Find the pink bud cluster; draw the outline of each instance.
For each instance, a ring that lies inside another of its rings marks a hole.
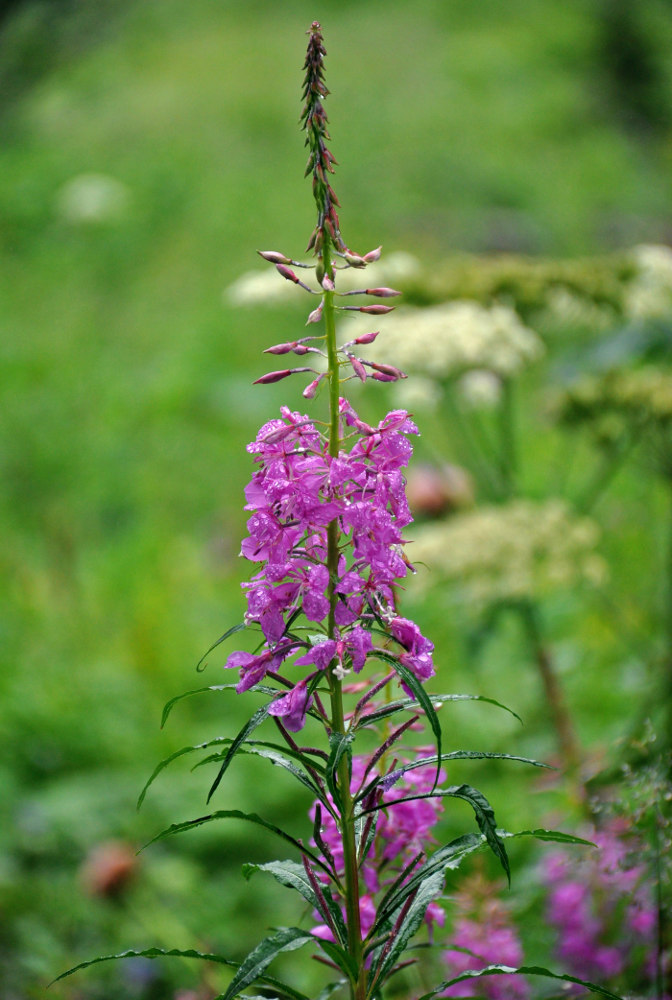
[[[355,355],[350,348],[372,343],[379,331],[371,331],[345,344],[337,351],[345,360],[338,363],[351,365],[354,376],[363,381],[370,377],[378,381],[395,381],[406,378],[406,374],[393,365],[369,361]],[[254,384],[272,384],[297,373],[311,373],[316,376],[303,391],[304,398],[312,399],[323,379],[327,377],[326,372],[310,367],[302,366],[271,371],[256,379]],[[261,257],[274,265],[281,276],[312,294],[322,294],[312,289],[299,278],[289,265],[300,267],[310,266],[293,260],[280,251],[257,251]],[[292,353],[299,356],[310,354],[326,357],[325,352],[314,344],[325,340],[324,335],[314,335],[266,348],[265,353],[280,355]],[[355,289],[342,293],[336,292],[335,280],[323,273],[321,284],[323,291],[343,296],[362,295],[380,298],[397,297],[400,292],[386,286]],[[361,257],[349,251],[338,253],[344,263],[340,269],[352,267],[363,267],[380,256],[380,247]],[[360,305],[341,305],[334,308],[344,311],[355,311],[374,316],[388,314],[395,307],[379,303]],[[309,314],[306,325],[318,323],[323,319],[324,305],[322,300]]]
[[[643,981],[651,981],[654,974],[658,916],[645,866],[641,862],[641,842],[629,835],[623,823],[617,823],[599,831],[587,831],[587,836],[599,849],[586,854],[579,864],[574,856],[559,852],[549,855],[544,864],[544,879],[548,888],[547,919],[557,932],[557,954],[567,971],[581,978],[602,982],[612,980],[627,971],[629,980],[640,973]]]
[[[427,795],[432,791],[436,776],[436,766],[431,765],[407,771],[392,785],[386,784],[382,800],[387,807],[380,813],[375,835],[361,864],[361,872],[366,892],[360,897],[360,913],[363,936],[370,928],[376,915],[375,895],[392,883],[414,858],[423,854],[435,840],[432,831],[443,811],[442,799],[437,797],[400,801],[408,797]],[[338,877],[344,876],[344,864],[342,838],[335,819],[331,814],[323,814],[320,835],[321,843],[314,846],[330,852]],[[365,755],[354,755],[352,762],[351,792],[355,798],[371,780],[374,773]],[[434,925],[443,926],[445,917],[444,911],[438,903],[430,902],[424,918],[430,927]],[[332,930],[325,924],[318,924],[311,932],[322,939],[333,940]],[[317,804],[313,804],[310,815],[315,823]]]
[[[289,731],[301,730],[313,699],[307,684],[318,673],[331,669],[340,679],[350,670],[361,671],[367,658],[375,653],[370,626],[384,624],[397,649],[390,654],[423,681],[433,675],[432,646],[414,623],[396,614],[394,586],[407,575],[410,566],[403,553],[402,529],[411,522],[402,472],[413,450],[407,436],[418,432],[405,411],[392,411],[374,428],[360,419],[349,402],[340,400],[341,435],[344,444],[337,456],[330,455],[326,438],[308,417],[283,406],[280,417],[265,424],[248,448],[258,466],[246,490],[249,535],[242,542],[241,555],[263,566],[243,587],[247,595],[246,625],[257,624],[264,636],[262,649],[254,654],[236,650],[225,664],[240,671],[239,691],[247,690],[271,673],[275,678],[288,657],[301,652],[294,665],[316,668],[294,686],[280,678],[292,690],[273,702],[270,713],[282,718]],[[328,530],[334,523],[342,541],[336,580],[330,581],[327,566]],[[309,640],[291,628],[299,612],[317,627]]]

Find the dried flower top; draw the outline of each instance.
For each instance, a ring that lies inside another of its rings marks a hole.
[[[328,120],[322,102],[329,92],[324,82],[324,58],[326,54],[319,22],[314,21],[308,33],[310,37],[304,67],[306,72],[303,93],[305,102],[301,117],[306,136],[306,144],[309,148],[306,176],[312,172],[313,180],[313,193],[318,211],[317,223],[308,245],[308,249],[314,249],[317,256],[322,257],[326,237],[340,253],[348,251],[340,234],[338,215],[335,210],[338,200],[327,178],[327,174],[333,174],[336,161],[326,144],[330,138],[327,128]]]

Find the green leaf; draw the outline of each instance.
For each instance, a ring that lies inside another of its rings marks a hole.
[[[319,900],[302,865],[288,860],[280,862],[272,862],[264,864],[246,863],[243,867],[243,875],[247,880],[257,871],[269,873],[283,886],[295,889],[309,903],[316,909],[320,908]],[[341,912],[337,904],[333,900],[330,893],[325,890],[324,895],[330,914],[338,932],[342,944],[347,944],[347,929]]]
[[[217,640],[213,643],[197,663],[196,670],[200,672],[205,669],[206,664],[203,662],[212,651],[232,635],[246,628],[246,624],[243,622],[235,625],[230,628]]]
[[[330,749],[330,755],[326,771],[327,784],[338,810],[341,810],[341,799],[338,782],[338,770],[340,762],[346,753],[351,758],[351,747],[354,737],[354,733],[346,733],[332,732],[329,737]],[[350,766],[348,769],[350,774]]]
[[[271,761],[274,765],[279,766],[289,771],[306,787],[310,790],[312,795],[318,798],[328,807],[328,802],[325,795],[318,785],[300,768],[289,758],[290,754],[270,746],[265,746],[260,742],[250,741],[239,747],[237,753],[241,754],[255,755]],[[216,754],[208,757],[198,763],[196,768],[222,759],[223,754]],[[298,759],[302,759],[300,754],[291,754]]]
[[[339,980],[326,985],[318,995],[316,1000],[329,1000],[329,997],[337,990],[346,985],[346,980]]]
[[[85,968],[104,962],[128,958],[143,957],[151,959],[159,957],[169,957],[173,956],[187,958],[195,958],[214,962],[238,969],[239,963],[229,960],[218,954],[203,953],[190,949],[185,950],[175,949],[165,949],[152,947],[144,950],[129,950],[112,955],[100,956],[88,961],[83,962],[61,974],[52,981],[49,986]]]
[[[316,866],[330,874],[329,869],[320,858],[298,840],[278,827],[266,821],[255,813],[245,813],[239,810],[220,810],[211,814],[189,821],[173,824],[154,837],[141,849],[144,850],[152,844],[175,834],[185,832],[216,820],[232,818],[244,820],[263,827],[293,845],[303,854],[310,858]]]
[[[442,789],[439,794],[452,797],[460,798],[469,803],[473,808],[479,828],[484,835],[489,846],[500,862],[507,876],[510,885],[510,868],[505,846],[498,834],[494,812],[488,801],[480,791],[468,785],[463,784],[459,786],[453,786],[447,789]]]
[[[184,747],[164,759],[158,764],[143,788],[139,796],[137,803],[137,809],[141,807],[149,788],[161,772],[164,769],[175,760],[180,757],[195,751],[207,749],[216,745],[228,744],[231,742],[230,738],[219,737],[198,745]]]
[[[622,1000],[618,995],[599,985],[565,974],[558,974],[539,966],[530,966],[512,967],[500,965],[492,965],[480,970],[471,970],[444,982],[430,992],[422,995],[418,1000],[430,1000],[444,991],[449,987],[458,983],[483,976],[521,974],[539,976],[579,985],[593,992],[614,1000]]]
[[[296,927],[278,928],[276,933],[260,942],[240,965],[232,981],[225,992],[221,996],[221,1000],[232,1000],[247,986],[258,979],[277,955],[283,952],[292,951],[302,947],[309,941],[315,942],[314,936],[305,930]]]
[[[236,684],[224,684],[220,685],[212,685],[190,690],[174,697],[165,704],[162,715],[161,724],[161,729],[165,726],[167,719],[175,704],[185,698],[208,691],[221,691],[235,688]]]
[[[416,869],[407,881],[402,885],[394,884],[385,894],[378,905],[376,921],[370,933],[372,936],[382,931],[391,914],[397,911],[410,893],[416,890],[425,879],[436,873],[458,868],[464,858],[475,851],[483,848],[486,842],[484,836],[475,834],[466,834],[454,840],[435,851],[420,868]]]
[[[436,741],[438,759],[440,760],[442,751],[442,736],[440,724],[431,700],[422,685],[409,668],[397,661],[393,664],[395,670],[405,684],[412,692],[423,709],[428,719]],[[437,765],[434,787],[438,783],[441,765]]]
[[[468,802],[473,808],[479,828],[485,836],[487,843],[500,862],[510,883],[510,869],[506,850],[497,830],[494,812],[488,801],[483,794],[471,786],[464,784],[457,786],[452,786],[446,789],[439,789],[426,794],[404,796],[386,801],[368,809],[363,809],[359,815],[390,807],[399,803],[437,797],[456,797]]]
[[[462,694],[428,694],[432,704],[437,709],[447,702],[475,701],[490,704],[503,710],[514,717],[522,724],[522,720],[519,715],[507,706],[494,699],[480,695]],[[406,698],[391,702],[367,714],[361,718],[356,728],[374,722],[405,709],[418,707],[416,701],[410,698]]]
[[[529,830],[510,833],[499,829],[498,833],[500,837],[515,838],[526,836],[530,836],[542,841],[562,843],[595,847],[597,846],[594,842],[560,831],[544,829]]]
[[[358,974],[358,970],[356,965],[346,949],[326,939],[318,938],[314,938],[317,944],[348,978],[353,985],[357,982]]]
[[[410,940],[420,927],[429,904],[439,896],[443,888],[444,876],[443,871],[430,873],[420,881],[415,896],[404,918],[403,922],[396,932],[392,941],[388,937],[388,943],[382,948],[378,960],[378,965],[372,969],[371,978],[372,985],[378,983],[377,989],[380,989]],[[398,914],[392,913],[390,919],[393,923]],[[403,904],[398,909],[399,914],[403,908]]]
[[[232,742],[216,777],[211,787],[206,801],[209,802],[220,783],[229,765],[235,756],[242,744],[246,741],[248,737],[267,717],[272,703],[267,703],[259,708],[242,728]]]

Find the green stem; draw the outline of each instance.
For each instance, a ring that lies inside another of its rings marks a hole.
[[[523,601],[520,605],[520,614],[528,636],[534,657],[543,685],[546,699],[558,740],[560,750],[566,769],[571,776],[579,778],[581,759],[580,752],[571,718],[566,704],[560,683],[547,648],[543,640],[539,608],[531,601]]]
[[[360,914],[360,890],[354,819],[354,804],[350,789],[349,759],[345,753],[341,758],[338,770],[338,782],[341,799],[341,828],[345,874],[345,902],[349,954],[358,972],[357,982],[351,987],[351,1000],[366,1000],[366,970],[364,966]],[[339,390],[339,365],[336,344],[334,292],[325,290],[323,312],[325,328],[329,376],[329,437],[328,448],[330,456],[337,457],[340,449]],[[331,639],[336,639],[335,611],[338,599],[335,589],[338,577],[339,543],[338,523],[335,519],[329,524],[327,534],[327,565],[329,576],[327,595],[329,602],[328,634]],[[334,676],[330,667],[328,678],[330,693],[332,731],[342,734],[346,732],[341,680]],[[329,241],[325,239],[323,262],[325,274],[333,279]]]
[[[505,490],[508,497],[514,496],[518,474],[518,455],[516,443],[516,434],[513,381],[509,378],[503,378],[501,403],[499,407],[501,454],[501,472]]]
[[[443,396],[449,417],[463,444],[463,448],[459,450],[458,460],[474,473],[475,478],[490,500],[497,500],[501,498],[502,490],[496,470],[476,437],[473,428],[464,417],[456,397],[456,390],[453,384],[446,384],[444,388]]]

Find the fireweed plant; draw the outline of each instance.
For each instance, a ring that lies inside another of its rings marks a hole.
[[[444,751],[437,709],[446,702],[477,696],[426,693],[424,685],[435,673],[433,643],[398,610],[396,589],[412,568],[404,552],[403,530],[411,521],[402,471],[409,461],[417,428],[405,410],[392,410],[375,426],[362,421],[342,391],[349,379],[393,382],[406,377],[395,365],[367,360],[358,353],[379,335],[369,331],[337,348],[336,317],[353,311],[377,318],[394,308],[385,302],[399,293],[388,287],[364,287],[338,294],[338,273],[343,269],[362,269],[380,256],[380,248],[362,255],[350,251],[341,235],[336,198],[329,179],[336,162],[328,147],[323,39],[317,21],[308,32],[302,116],[318,219],[307,248],[315,253],[315,289],[295,272],[310,267],[274,250],[260,253],[281,276],[317,299],[306,324],[318,332],[266,349],[272,356],[299,356],[306,364],[272,371],[256,380],[258,384],[273,383],[302,372],[310,377],[302,397],[311,401],[321,388],[328,398],[326,422],[283,406],[279,417],[265,423],[248,449],[257,467],[245,492],[250,519],[241,552],[256,570],[243,586],[248,603],[243,622],[228,630],[213,648],[242,630],[255,637],[256,648],[230,652],[224,668],[238,674],[238,682],[200,689],[260,694],[265,700],[234,738],[222,737],[196,747],[185,747],[159,764],[147,785],[175,758],[195,750],[208,751],[201,763],[219,765],[207,800],[215,794],[236,756],[253,753],[288,771],[313,797],[307,836],[300,840],[258,815],[228,808],[167,828],[154,841],[218,820],[238,819],[273,831],[299,858],[245,866],[244,873],[265,872],[303,897],[313,912],[312,926],[275,928],[242,962],[194,951],[150,949],[94,959],[76,969],[115,957],[175,955],[212,960],[233,969],[231,982],[219,1000],[232,1000],[252,985],[266,997],[309,1000],[294,987],[266,974],[274,957],[309,945],[336,978],[322,990],[321,999],[335,993],[356,1000],[381,999],[391,976],[418,961],[418,952],[406,952],[422,927],[442,926],[441,896],[446,875],[472,853],[489,847],[509,877],[505,832],[498,830],[488,799],[468,784],[446,785],[444,768],[455,759],[501,757],[536,764],[527,758],[473,751]],[[478,829],[440,845],[432,832],[448,798],[464,799],[473,809]],[[582,981],[537,967],[493,966],[465,971],[422,995],[429,1000],[460,981],[478,976],[527,973],[578,983]],[[433,745],[419,748],[403,741],[425,724],[429,727]],[[375,734],[376,750],[356,754],[355,743],[362,733]],[[278,741],[251,738],[265,721],[274,724]],[[322,735],[304,746],[300,735],[308,721]],[[540,830],[532,833],[542,839],[573,841],[568,835]],[[351,304],[350,296],[364,296],[366,304]],[[585,983],[589,989],[613,997],[607,990]]]

